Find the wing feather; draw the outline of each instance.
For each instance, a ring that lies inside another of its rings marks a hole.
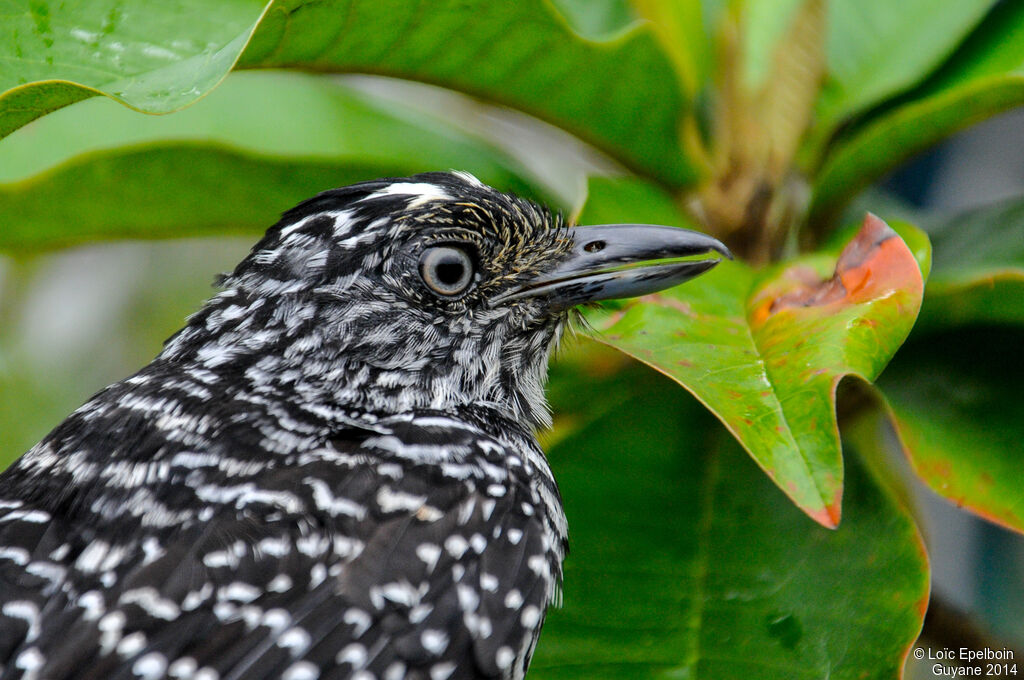
[[[188,676],[207,668],[223,680],[267,680],[310,669],[341,678],[365,669],[380,677],[512,678],[524,673],[540,623],[520,614],[525,606],[543,611],[553,590],[557,567],[543,521],[523,508],[536,501],[528,486],[512,478],[499,485],[477,470],[456,466],[451,473],[422,459],[377,465],[354,455],[332,457],[325,454],[305,464],[261,472],[260,489],[300,498],[304,506],[293,513],[255,503],[227,505],[202,524],[178,528],[159,536],[143,534],[104,553],[95,539],[58,518],[44,523],[4,522],[5,513],[34,511],[23,507],[0,509],[0,545],[15,551],[0,557],[0,605],[25,600],[43,611],[36,631],[29,618],[0,613],[0,659],[12,660],[34,647],[45,661],[42,678],[135,678],[148,673]],[[78,591],[28,572],[22,562],[62,564],[66,570],[97,564],[114,550],[123,550],[114,583],[104,584],[102,572],[75,575]],[[448,433],[406,425],[401,435],[415,446],[438,447],[443,440],[470,447],[479,431]],[[0,667],[0,680],[23,677],[12,663]],[[366,445],[341,439],[332,445],[364,453]]]

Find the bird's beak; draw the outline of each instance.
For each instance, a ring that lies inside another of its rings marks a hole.
[[[565,309],[578,304],[609,299],[634,297],[659,291],[676,285],[707,271],[720,262],[720,258],[697,258],[714,252],[732,260],[731,252],[718,240],[697,232],[674,227],[634,224],[616,224],[578,227],[567,229],[572,241],[570,255],[554,268],[491,300],[491,305],[527,297],[544,297],[553,308]]]

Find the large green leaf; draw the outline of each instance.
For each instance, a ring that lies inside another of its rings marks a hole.
[[[928,81],[894,106],[884,109],[848,131],[835,141],[815,181],[809,220],[820,226],[827,226],[858,191],[907,159],[960,129],[1024,102],[1024,2],[1005,2],[1000,4],[947,63]],[[917,46],[919,33],[914,29],[905,44]],[[940,11],[928,10],[939,16],[960,3],[946,3]]]
[[[163,11],[141,1],[95,0],[87,4],[17,0],[6,14],[17,19],[0,45],[0,63],[11,63],[0,82],[0,136],[47,112],[96,93],[107,94],[143,111],[164,112],[177,109],[210,92],[238,59],[241,68],[285,67],[317,71],[374,73],[436,83],[529,112],[589,140],[628,164],[671,184],[685,184],[695,177],[679,151],[679,129],[686,108],[668,61],[643,27],[599,43],[579,36],[544,0],[513,2],[449,0],[427,4],[392,0],[279,0],[268,5],[261,18],[258,2],[238,0],[217,11],[181,11],[179,6]]]
[[[829,5],[828,74],[816,111],[819,134],[829,134],[845,118],[921,81],[950,54],[995,4],[997,0],[959,0],[938,5],[932,0],[904,0],[898,3],[887,0],[830,0]]]
[[[699,0],[632,0],[638,10],[650,23],[652,31],[671,60],[684,91],[691,96],[696,95],[712,69],[713,52],[706,27],[717,24],[717,20],[705,21],[710,5],[717,4]],[[711,13],[718,13],[711,9]]]
[[[571,29],[583,37],[594,40],[605,39],[627,30],[637,19],[627,0],[550,0],[550,5],[562,15]]]
[[[321,190],[379,176],[402,175],[424,170],[465,169],[496,185],[534,195],[538,192],[518,178],[519,169],[501,153],[429,116],[382,105],[329,80],[301,74],[270,72],[235,74],[206,99],[172,117],[140,116],[103,98],[82,102],[43,119],[0,142],[0,215],[7,215],[0,237],[0,250],[51,247],[100,238],[214,235],[233,232],[257,233],[271,224],[283,210]]]
[[[887,399],[901,443],[914,471],[935,491],[954,503],[1008,528],[1024,533],[1024,495],[1020,482],[1022,442],[1024,438],[1024,403],[1019,396],[1024,379],[1024,364],[1019,360],[1024,341],[1023,329],[988,326],[975,326],[917,336],[900,352],[878,382]]]
[[[571,549],[565,568],[564,608],[549,612],[529,677],[538,679],[755,678],[896,678],[919,630],[928,596],[927,558],[911,517],[863,469],[854,456],[848,458],[846,506],[842,526],[833,532],[809,523],[759,472],[716,422],[686,398],[665,398],[673,386],[647,371],[620,373],[611,381],[583,377],[600,369],[601,362],[577,372],[566,366],[556,368],[552,389],[554,412],[584,425],[548,451],[569,518]]]
[[[167,112],[185,106],[213,88],[230,70],[262,11],[263,0],[224,0],[214,3],[192,0],[170,3],[117,2],[110,0],[85,0],[74,2],[55,2],[51,0],[11,0],[0,9],[0,94],[0,137],[39,116],[73,102],[102,92],[140,110]]]
[[[918,329],[924,331],[940,326],[952,326],[969,323],[1003,323],[1024,324],[1024,200],[1014,199],[999,204],[925,223],[934,246],[934,275],[929,279]]]
[[[280,1],[271,6],[241,60],[240,67],[292,67],[377,73],[431,82],[480,96],[541,117],[599,146],[627,164],[675,185],[694,179],[680,152],[679,130],[686,104],[673,80],[671,66],[646,29],[638,29],[602,43],[584,39],[567,28],[544,1],[503,2],[444,0],[427,5],[393,0],[385,6],[378,0],[338,0],[308,3]]]
[[[843,469],[835,412],[836,389],[843,376],[854,375],[871,382],[907,336],[919,309],[923,285],[920,267],[903,241],[878,218],[868,217],[864,228],[842,253],[806,257],[761,274],[738,262],[726,262],[697,280],[664,292],[588,313],[588,320],[602,333],[597,338],[649,364],[679,382],[711,410],[798,506],[826,527],[839,524]],[[624,222],[653,214],[651,207],[628,204],[629,193],[609,181],[593,182],[587,210],[598,210],[601,220],[592,220],[585,210],[582,222],[606,221],[618,209]],[[671,202],[661,208],[660,217],[671,217]],[[662,219],[671,225],[681,220]]]

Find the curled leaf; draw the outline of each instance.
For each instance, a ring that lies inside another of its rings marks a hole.
[[[667,291],[631,302],[616,311],[593,311],[588,318],[603,333],[598,339],[635,357],[679,382],[713,412],[774,481],[806,513],[824,526],[835,527],[839,522],[844,470],[835,413],[836,389],[845,375],[873,381],[909,333],[921,304],[923,280],[917,261],[902,239],[879,218],[868,215],[860,232],[839,256],[820,255],[803,258],[760,276],[742,263],[726,262],[704,277]]]

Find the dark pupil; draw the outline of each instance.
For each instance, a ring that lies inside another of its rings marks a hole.
[[[457,259],[446,259],[438,263],[435,270],[437,279],[443,284],[449,286],[453,286],[461,281],[464,267],[462,262]]]

